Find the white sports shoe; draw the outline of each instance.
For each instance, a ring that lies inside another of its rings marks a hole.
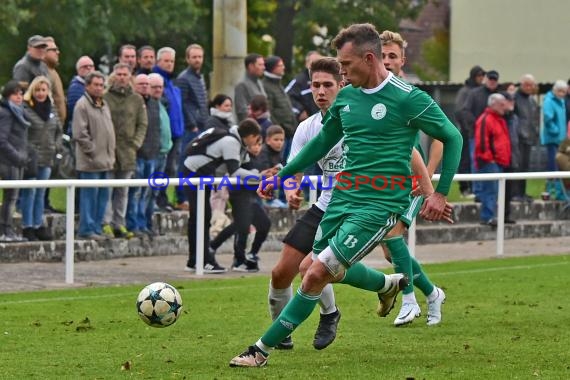
[[[394,326],[402,326],[413,322],[413,320],[421,315],[421,309],[417,303],[403,303],[399,313],[394,322]]]
[[[385,280],[388,284],[388,289],[383,292],[378,291],[378,296],[379,302],[378,306],[377,311],[378,316],[382,317],[386,317],[393,308],[395,303],[398,292],[405,288],[409,283],[408,279],[403,274],[397,273],[395,274],[385,275],[386,279]]]
[[[442,304],[445,303],[446,298],[445,294],[441,288],[435,287],[438,294],[435,300],[431,302],[428,302],[427,323],[428,326],[436,325],[440,323],[442,318],[441,309]]]
[[[261,367],[266,365],[267,363],[268,356],[263,353],[257,346],[253,345],[248,347],[248,349],[239,355],[233,358],[230,362],[230,367]]]

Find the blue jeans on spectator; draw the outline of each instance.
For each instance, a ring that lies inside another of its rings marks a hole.
[[[191,131],[186,129],[183,134],[179,148],[180,149],[177,174],[178,178],[181,175],[178,173],[183,173],[185,168],[184,167],[184,161],[186,157],[184,153],[187,144],[201,133],[201,131]],[[177,203],[181,203],[188,200],[182,187],[177,186],[175,188]]]
[[[496,211],[498,192],[498,181],[480,181],[481,188],[478,195],[481,201],[480,220],[485,223],[496,217]],[[502,173],[504,169],[494,162],[490,163],[485,163],[478,169],[478,173]]]
[[[476,159],[475,158],[475,139],[470,137],[469,142],[469,148],[471,161],[471,173],[477,173],[478,171],[475,166]],[[471,189],[473,194],[480,198],[479,194],[482,190],[482,185],[483,185],[481,181],[472,181]]]
[[[149,229],[149,225],[152,226],[152,219],[154,204],[154,197],[152,188],[148,186],[142,187],[129,187],[128,202],[126,218],[126,226],[129,231],[144,231]],[[141,179],[148,179],[156,170],[156,160],[148,160],[137,158],[136,163],[136,169],[134,178]]]
[[[20,202],[22,214],[22,224],[23,228],[30,228],[28,227],[38,228],[43,225],[43,219],[45,203],[45,196],[46,188],[30,188],[28,189],[22,189],[20,193]],[[50,178],[51,171],[51,167],[47,166],[38,167],[36,177],[28,179],[32,180],[46,180]]]
[[[101,234],[103,221],[107,205],[109,201],[110,193],[110,188],[101,187],[99,188],[81,188],[80,193],[80,206],[79,229],[78,234],[82,237],[86,237],[93,234]],[[103,171],[101,172],[78,172],[79,179],[109,179],[109,171]]]

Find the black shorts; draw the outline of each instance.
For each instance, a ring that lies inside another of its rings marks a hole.
[[[306,255],[310,253],[312,250],[316,232],[325,212],[314,205],[312,205],[310,209],[300,218],[296,222],[292,228],[288,233],[283,240],[284,243],[289,245]]]

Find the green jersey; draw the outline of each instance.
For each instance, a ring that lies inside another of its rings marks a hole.
[[[447,118],[436,103],[424,92],[389,73],[387,77],[378,87],[371,89],[355,88],[349,85],[342,89],[323,120],[323,127],[319,135],[309,142],[297,156],[279,173],[280,177],[292,175],[314,162],[328,152],[344,136],[345,168],[337,177],[337,183],[333,192],[333,200],[350,203],[351,207],[359,208],[374,205],[391,212],[401,213],[408,207],[412,185],[410,161],[412,148],[416,142],[419,129],[444,143],[444,149],[441,178],[438,184],[437,191],[444,194],[448,193],[453,177],[458,167],[462,145],[462,139],[456,128]]]

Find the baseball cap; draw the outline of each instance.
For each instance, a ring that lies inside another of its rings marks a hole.
[[[498,80],[499,78],[499,73],[495,70],[489,70],[486,74],[487,78],[489,79]]]
[[[33,35],[35,36],[31,36],[28,40],[28,46],[34,47],[36,48],[43,47],[47,47],[47,43],[44,37],[40,35]]]

